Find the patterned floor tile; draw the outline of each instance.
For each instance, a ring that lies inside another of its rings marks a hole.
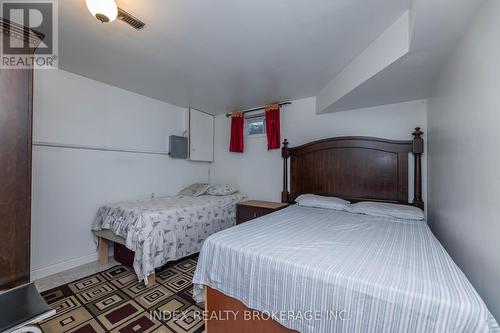
[[[69,330],[65,332],[69,333],[104,333],[106,332],[95,319],[91,320],[81,324],[74,328]]]
[[[117,290],[118,289],[109,282],[106,282],[99,285],[97,285],[91,288],[76,294],[78,298],[81,302],[85,304],[91,302]]]
[[[159,320],[164,323],[168,322],[171,318],[180,315],[188,308],[192,305],[190,302],[177,295],[173,295],[165,300],[156,307],[150,310],[150,314],[155,318]]]
[[[184,289],[189,286],[192,286],[192,277],[189,276],[183,273],[171,278],[165,283],[163,283],[164,286],[175,293],[176,293]]]
[[[166,326],[173,330],[174,332],[191,333],[199,333],[204,330],[203,309],[195,305],[192,305],[186,309],[182,311],[182,314],[178,316],[174,316],[166,322]]]
[[[172,267],[170,267],[168,268],[156,273],[156,281],[163,284],[168,283],[169,280],[182,274],[184,274],[182,272],[178,271]]]
[[[71,311],[60,315],[50,320],[45,322],[40,325],[43,332],[48,333],[58,333],[65,332],[78,326],[83,323],[92,319],[91,315],[84,307],[80,307]]]
[[[50,304],[53,309],[56,310],[56,315],[59,315],[80,307],[82,305],[80,301],[77,299],[75,295],[70,296],[57,301]]]
[[[138,281],[137,277],[132,270],[123,266],[116,266],[44,292],[42,294],[52,308],[56,309],[56,314],[41,324],[42,331],[46,333],[56,332],[61,333],[93,333],[116,332],[123,333],[134,332],[157,333],[201,333],[204,329],[204,323],[202,319],[203,309],[196,305],[192,297],[192,276],[196,267],[197,257],[193,256],[167,265],[157,271],[156,275],[158,283],[154,288],[146,288],[143,283]]]
[[[193,288],[191,284],[190,286],[189,286],[182,290],[177,293],[179,295],[185,299],[189,301],[193,304],[196,304],[196,302],[193,298]]]
[[[150,318],[149,314],[143,313],[138,316],[120,326],[116,328],[111,331],[113,333],[122,333],[135,332],[150,333],[155,331],[159,328],[163,326],[160,322],[152,318]]]
[[[124,292],[132,298],[135,298],[141,294],[148,290],[148,286],[147,288],[144,283],[139,281],[135,283],[130,285],[125,288],[122,289],[123,293]]]
[[[120,290],[116,290],[109,294],[108,294],[102,298],[86,304],[86,308],[90,311],[93,316],[96,317],[107,311],[120,305],[125,303],[130,300],[130,297],[121,291]]]
[[[133,301],[131,300],[123,304],[104,313],[97,317],[100,323],[109,331],[119,326],[133,318],[143,312],[144,310],[142,307]]]
[[[128,271],[130,272],[125,273],[114,279],[110,280],[110,282],[114,285],[119,288],[123,288],[134,283],[137,283],[138,281],[137,275],[135,273]]]
[[[131,272],[127,267],[121,266],[117,266],[109,269],[103,272],[101,272],[102,276],[109,280],[113,280],[124,276]]]
[[[169,297],[175,294],[160,284],[159,286],[146,291],[140,295],[134,298],[140,305],[147,309],[153,308],[153,307]]]
[[[49,305],[62,299],[72,295],[73,291],[70,289],[68,285],[63,285],[44,292],[43,291],[42,295]]]
[[[188,272],[192,273],[195,271],[196,267],[197,261],[193,259],[190,259],[180,262],[173,266],[176,270],[186,273],[188,273]]]
[[[69,283],[68,286],[74,293],[78,293],[87,290],[103,283],[107,281],[99,274],[95,274],[76,281],[72,283]]]

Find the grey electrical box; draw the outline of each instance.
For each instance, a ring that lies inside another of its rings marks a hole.
[[[188,142],[186,137],[171,135],[169,138],[169,154],[171,158],[182,159],[187,159],[188,157]]]

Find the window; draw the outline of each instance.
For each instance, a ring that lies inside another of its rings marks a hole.
[[[256,135],[263,135],[266,133],[265,122],[265,116],[258,116],[260,117],[255,117],[247,119],[246,118],[247,135],[251,136]]]

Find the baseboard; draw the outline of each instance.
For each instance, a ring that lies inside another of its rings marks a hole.
[[[30,278],[32,281],[46,277],[55,274],[62,272],[66,270],[70,269],[98,260],[98,252],[93,252],[93,253],[80,257],[72,259],[40,268],[32,270]]]

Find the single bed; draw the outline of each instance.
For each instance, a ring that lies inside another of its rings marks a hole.
[[[212,234],[235,225],[236,213],[236,204],[246,198],[242,195],[237,193],[229,195],[217,196],[213,195],[187,196],[174,196],[116,203],[100,207],[93,224],[92,229],[98,238],[101,263],[106,262],[108,254],[108,244],[112,242],[122,244],[135,253],[133,267],[139,279],[144,281],[149,286],[155,284],[154,270],[168,262],[180,259],[199,252],[204,240]]]
[[[306,333],[347,332],[489,332],[498,330],[498,325],[477,293],[434,236],[425,222],[364,215],[329,209],[309,208],[293,206],[209,237],[203,245],[194,278],[194,298],[198,301],[205,301],[207,313],[206,332],[269,332],[280,333],[297,331]],[[348,137],[327,139],[295,148],[283,147],[284,167],[284,180],[283,201],[293,203],[299,195],[309,193],[340,197],[355,202],[366,200],[411,205],[423,208],[421,175],[422,133],[417,128],[412,141],[393,141],[375,138]],[[408,158],[411,152],[414,160],[414,199],[409,204]],[[288,188],[288,159],[290,159],[290,192]]]

